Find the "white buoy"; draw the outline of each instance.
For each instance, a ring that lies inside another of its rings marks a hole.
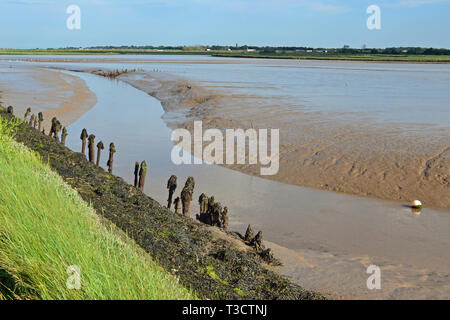
[[[417,209],[423,208],[422,207],[422,203],[418,200],[414,200],[412,206],[412,208]]]

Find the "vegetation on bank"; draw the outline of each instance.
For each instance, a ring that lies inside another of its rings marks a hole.
[[[257,52],[224,52],[222,53],[213,53],[212,56],[219,57],[242,58],[288,59],[309,60],[327,60],[350,61],[364,61],[395,62],[414,62],[423,63],[427,62],[442,63],[450,63],[450,55],[419,55],[397,54],[393,55],[383,54],[355,54],[347,53],[349,54],[341,53],[303,53],[283,52],[279,53]]]
[[[206,55],[219,57],[242,58],[296,59],[323,60],[370,61],[391,62],[450,63],[450,50],[445,49],[423,48],[397,48],[375,49],[354,49],[350,48],[330,49],[317,49],[302,47],[250,47],[246,46],[236,47],[209,46],[179,47],[158,47],[146,46],[140,47],[128,46],[118,47],[108,46],[104,47],[80,48],[44,49],[0,49],[0,55]]]
[[[171,274],[175,274],[183,286],[194,291],[197,297],[212,299],[279,299],[283,300],[324,299],[323,295],[303,288],[281,275],[269,269],[258,252],[246,245],[240,236],[233,232],[224,232],[217,228],[196,222],[191,218],[173,212],[122,179],[109,173],[89,161],[83,153],[71,151],[56,139],[37,130],[28,124],[22,123],[18,128],[14,139],[37,153],[48,165],[55,172],[87,203],[89,203],[103,222],[108,221],[115,225],[154,259],[158,264]],[[4,110],[0,110],[0,117],[11,119],[12,115]],[[126,262],[123,258],[119,266]]]
[[[36,152],[32,151],[12,138],[20,122],[16,117],[9,120],[0,117],[0,300],[5,299],[191,299],[195,296],[179,284],[178,279],[161,268],[139,247],[114,226],[101,220],[94,210],[81,199],[77,192],[68,186],[40,157]],[[67,285],[67,280],[76,288],[76,266],[81,270],[81,289],[71,289]]]

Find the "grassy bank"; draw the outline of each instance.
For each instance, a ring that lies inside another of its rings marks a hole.
[[[54,172],[58,174],[85,202],[90,204],[103,221],[109,221],[123,231],[168,272],[176,275],[182,285],[193,290],[198,297],[212,299],[324,299],[322,295],[298,286],[285,277],[269,269],[259,254],[253,249],[245,245],[241,238],[233,232],[222,232],[217,228],[198,223],[191,218],[176,214],[164,207],[156,201],[122,179],[109,173],[87,160],[84,154],[71,151],[56,140],[25,124],[20,124],[14,139],[39,154]],[[8,119],[12,116],[0,109],[0,117]],[[62,262],[72,265],[80,262],[69,259]],[[138,274],[139,268],[128,272],[130,277]],[[125,259],[121,258],[117,268],[122,269]],[[46,239],[46,233],[39,235],[40,239]],[[119,279],[123,278],[125,271],[119,274]],[[59,246],[53,250],[60,251]],[[44,202],[41,206],[49,205]],[[66,272],[64,268],[59,272]]]
[[[71,188],[43,162],[40,156],[12,138],[18,122],[13,120],[7,120],[0,117],[0,299],[190,299],[194,296],[179,284],[177,278],[169,274],[160,267],[141,249],[112,226],[102,223],[92,208],[86,205],[75,190]],[[68,266],[78,266],[81,271],[81,290],[72,290],[67,287],[66,282],[74,269],[67,273]]]

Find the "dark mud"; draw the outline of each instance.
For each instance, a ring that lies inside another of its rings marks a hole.
[[[71,151],[55,139],[45,135],[23,123],[16,134],[16,140],[39,153],[43,161],[48,162],[51,168],[59,174],[67,184],[76,189],[84,201],[91,204],[99,215],[106,218],[120,228],[169,272],[177,275],[183,285],[194,290],[200,298],[217,299],[323,299],[322,295],[306,290],[295,284],[285,277],[269,269],[254,250],[248,248],[238,236],[230,232],[226,233],[216,228],[201,224],[190,218],[175,214],[154,200],[120,178],[108,173],[87,160],[85,155]],[[0,117],[11,117],[4,110],[0,110]]]

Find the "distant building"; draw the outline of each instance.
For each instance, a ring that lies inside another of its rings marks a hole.
[[[251,49],[247,48],[247,52],[256,52],[256,49]]]

